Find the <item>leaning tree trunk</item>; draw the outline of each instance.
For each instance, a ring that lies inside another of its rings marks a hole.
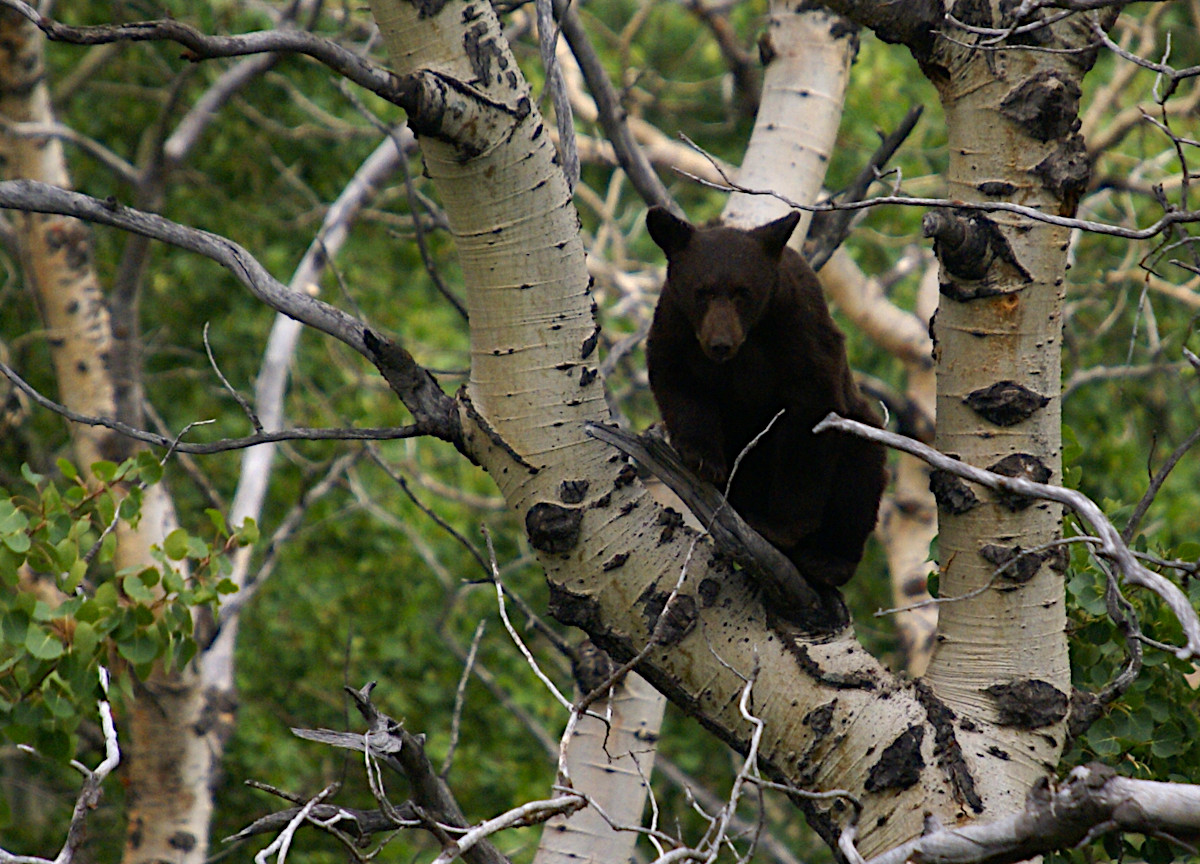
[[[213,761],[202,732],[203,695],[192,672],[158,670],[134,687],[137,697],[127,706],[126,729],[128,828],[124,860],[129,863],[154,861],[201,862],[206,858],[208,829],[212,808],[210,783]],[[91,259],[91,230],[83,223],[68,217],[18,213],[14,217],[23,270],[37,297],[47,329],[61,402],[76,411],[93,416],[117,417],[116,387],[112,372],[114,342],[110,317]],[[44,78],[43,37],[33,25],[9,12],[0,16],[0,111],[9,122],[47,129],[54,119]],[[176,526],[173,507],[164,487],[160,483],[145,490],[138,527],[119,521],[114,565],[117,569],[157,567],[150,551]],[[0,138],[7,178],[40,180],[69,189],[70,182],[59,140],[11,126]],[[85,472],[98,460],[122,461],[134,452],[130,441],[105,428],[71,424],[74,458]]]

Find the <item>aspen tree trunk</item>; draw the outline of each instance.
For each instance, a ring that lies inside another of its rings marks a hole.
[[[1014,501],[937,476],[933,486],[939,502],[940,596],[960,597],[990,584],[992,589],[941,607],[938,645],[926,676],[934,690],[964,721],[957,732],[979,796],[991,815],[1018,810],[1031,783],[1057,768],[1065,738],[1065,719],[1070,688],[1063,578],[1067,556],[1061,546],[1018,557],[1021,550],[1036,549],[1061,537],[1061,507],[1045,502]],[[1060,353],[1068,230],[1003,212],[984,214],[948,210],[925,217],[941,262],[941,299],[934,328],[937,366],[937,449],[980,467],[1055,483],[1061,482]],[[1076,118],[1081,80],[1095,54],[974,50],[940,39],[927,69],[940,92],[949,133],[949,198],[969,202],[1005,199],[1060,215],[1072,215],[1086,180],[1086,157]],[[1065,22],[1042,32],[1050,48],[1080,48],[1087,44],[1087,31]],[[972,24],[988,27],[1006,26],[987,5],[958,3],[952,11]],[[994,577],[999,565],[1012,561],[1008,572]]]
[[[776,192],[799,204],[812,205],[818,198],[837,136],[852,62],[858,49],[857,28],[842,17],[799,0],[772,0],[760,48],[765,66],[761,102],[754,129],[736,180],[741,187],[752,190]],[[735,192],[730,196],[721,218],[726,224],[753,228],[783,215],[792,208],[773,196]],[[811,212],[803,211],[792,237],[796,249],[802,244],[811,221]]]
[[[580,717],[568,746],[566,757],[572,787],[593,798],[616,825],[641,826],[665,703],[664,699],[639,674],[629,673],[610,699],[597,700],[589,710],[606,719],[585,715]],[[596,808],[588,807],[565,818],[557,815],[546,823],[533,864],[582,864],[632,861],[639,836],[636,832],[614,830]]]
[[[203,862],[207,851],[207,834],[212,808],[210,781],[213,761],[203,735],[204,696],[191,669],[178,672],[156,671],[148,681],[138,683],[125,720],[128,734],[123,737],[127,766],[128,832],[124,860],[130,864],[153,861]],[[47,330],[61,401],[71,409],[90,415],[117,417],[116,388],[112,373],[113,327],[91,259],[91,231],[85,224],[67,217],[17,213],[14,218],[24,273],[35,291]],[[54,120],[44,79],[43,37],[33,25],[9,12],[0,14],[0,113],[10,122],[47,126]],[[176,525],[173,507],[163,485],[147,488],[137,529],[122,521],[116,528],[115,568],[157,566],[149,551]],[[70,188],[61,142],[49,136],[29,136],[12,129],[0,136],[6,177],[38,180]],[[131,442],[108,429],[71,425],[75,460],[85,472],[98,460],[122,461],[134,451]]]

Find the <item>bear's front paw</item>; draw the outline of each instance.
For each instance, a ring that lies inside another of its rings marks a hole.
[[[685,465],[696,474],[699,479],[709,482],[721,488],[729,477],[724,457],[719,451],[715,451],[710,448],[699,446],[691,442],[684,441],[675,443],[675,447]]]

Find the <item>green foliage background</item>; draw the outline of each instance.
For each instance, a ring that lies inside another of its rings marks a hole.
[[[301,530],[280,550],[280,564],[245,615],[239,646],[237,727],[224,764],[213,836],[219,840],[280,803],[242,784],[251,778],[306,796],[341,778],[344,804],[372,806],[358,759],[292,737],[288,727],[361,728],[340,688],[376,679],[378,705],[427,737],[435,764],[449,749],[455,690],[473,632],[485,621],[478,662],[488,679],[470,678],[450,780],[468,814],[478,820],[548,791],[555,772],[544,740],[555,741],[565,720],[498,625],[495,596],[475,558],[432,520],[365,454],[334,492],[308,505]],[[115,574],[103,555],[79,568],[116,505],[81,498],[63,426],[54,415],[37,409],[0,437],[0,730],[0,835],[9,851],[45,854],[59,845],[78,780],[63,761],[97,762],[94,662],[143,664],[167,651],[185,660],[193,604],[214,602],[233,530],[208,514],[226,513],[239,471],[239,454],[167,461],[164,475],[187,531],[164,556],[204,562],[206,575],[174,591],[175,627],[159,624],[138,601],[137,574]],[[387,124],[402,119],[393,107],[348,92],[310,60],[285,58],[227,105],[193,157],[171,181],[163,211],[169,218],[231,236],[285,282],[340,189],[380,137],[355,103],[364,102]],[[1135,267],[1111,273],[1153,251],[1151,246],[1083,235],[1074,244],[1064,362],[1067,377],[1102,366],[1139,372],[1078,385],[1065,399],[1067,481],[1097,499],[1120,525],[1163,458],[1200,423],[1194,374],[1178,364],[1200,309],[1147,291]],[[143,303],[148,396],[172,431],[204,418],[203,440],[249,433],[249,423],[213,375],[204,353],[203,323],[224,374],[244,393],[251,389],[272,316],[215,264],[162,247],[154,249]],[[736,164],[752,123],[726,97],[728,77],[713,38],[681,4],[591,0],[582,15],[628,109]],[[453,392],[469,365],[465,324],[437,292],[418,255],[404,185],[398,179],[362,218],[321,292],[399,338]],[[61,120],[134,162],[146,149],[164,112],[175,121],[229,63],[187,64],[173,45],[126,46],[85,81],[55,93]],[[941,195],[946,137],[936,96],[907,53],[864,34],[827,186],[839,190],[911,105],[925,105],[925,116],[895,162],[912,194]],[[1200,747],[1190,666],[1148,647],[1144,673],[1130,692],[1077,743],[1063,769],[1096,757],[1132,776],[1200,782]],[[422,440],[378,445],[380,457],[479,551],[481,522],[494,534],[506,584],[538,611],[546,607],[546,589],[514,519],[497,507],[492,482],[443,444]],[[408,416],[373,370],[332,341],[306,333],[294,367],[287,417],[293,425],[401,425]],[[1149,185],[1180,175],[1165,137],[1143,123],[1096,161],[1097,184],[1081,216],[1142,225],[1157,217],[1152,198],[1122,180],[1139,171]],[[1077,546],[1068,578],[1076,686],[1094,691],[1110,681],[1124,663],[1123,643],[1104,613],[1103,575]],[[1200,554],[1200,468],[1192,455],[1181,461],[1142,526],[1140,549],[1194,562]],[[11,364],[45,393],[55,393],[46,341],[11,249],[0,289],[0,337]],[[77,3],[61,11],[73,24],[171,15],[209,32],[242,32],[269,24],[250,3]],[[864,214],[847,246],[867,273],[886,273],[921,236],[917,208],[880,208]],[[264,539],[348,444],[285,446],[261,523]],[[696,723],[671,712],[660,752],[722,793],[734,762]],[[876,653],[896,661],[890,624],[870,613],[889,604],[883,556],[873,547],[850,592],[860,635]],[[94,594],[56,612],[16,590],[16,564],[37,554],[72,587],[85,576]],[[654,420],[639,350],[619,364],[609,384],[635,425]],[[117,781],[90,822],[94,859],[115,861],[120,847],[122,787]],[[616,187],[616,213],[634,263],[660,260],[639,223],[645,207],[626,185]],[[828,860],[785,801],[765,799],[766,822],[802,859]],[[129,199],[129,189],[79,150],[68,150],[75,185],[91,194]],[[899,387],[900,366],[848,328],[854,366]],[[451,241],[422,211],[433,260],[452,292],[463,293]],[[719,214],[722,197],[679,178],[666,179],[695,222]],[[329,8],[317,30],[358,42],[370,26],[365,11]],[[663,825],[699,826],[681,790],[655,779]],[[518,57],[539,94],[542,73],[525,14],[510,14]],[[608,343],[637,330],[640,321],[613,311],[617,298],[603,280],[597,285]],[[1146,634],[1169,643],[1178,634],[1158,603],[1133,597]],[[761,26],[765,0],[732,6],[730,20],[750,51]],[[101,281],[110,281],[127,237],[103,229],[94,236]],[[522,631],[561,688],[571,686],[566,662],[531,628]],[[309,833],[290,861],[343,861],[333,844]],[[405,862],[432,851],[419,833],[397,839],[380,860]],[[67,82],[83,51],[50,46],[50,81]],[[1141,72],[1115,107],[1150,103],[1154,76]],[[617,182],[607,166],[587,165],[582,180],[603,198]],[[1200,63],[1200,41],[1176,38],[1171,60],[1177,67]],[[527,861],[538,832],[503,834],[502,847]],[[1131,851],[1157,862],[1172,852],[1163,842],[1130,838]],[[1194,28],[1184,4],[1171,4],[1160,31]],[[1113,76],[1118,61],[1102,55],[1083,103]],[[898,302],[911,307],[917,276],[906,276],[890,289]],[[142,459],[120,470],[154,483],[157,461]],[[600,225],[592,204],[579,197],[588,236]],[[409,168],[421,194],[435,199],[415,159]],[[120,582],[132,605],[102,604]],[[33,743],[45,759],[16,752],[14,743]],[[1120,852],[1112,843],[1092,850],[1100,858]],[[251,542],[252,527],[231,542]]]

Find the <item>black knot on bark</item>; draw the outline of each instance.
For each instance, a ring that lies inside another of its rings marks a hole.
[[[980,556],[998,568],[1000,577],[1011,582],[1022,583],[1029,582],[1035,575],[1050,552],[1024,552],[1020,546],[1005,546],[988,544],[979,549]]]
[[[1078,83],[1055,70],[1041,72],[1023,81],[1005,97],[1000,106],[999,112],[1032,137],[1043,142],[1062,137],[1075,131],[1079,124],[1077,117],[1081,91]]]
[[[1069,703],[1068,696],[1047,682],[1035,679],[1028,679],[988,687],[982,691],[994,700],[1000,725],[1029,729],[1041,728],[1061,721],[1066,717]]]
[[[952,515],[962,515],[982,503],[965,481],[947,471],[940,469],[936,469],[931,472],[929,486],[941,510]]]
[[[1004,380],[982,389],[971,392],[962,401],[982,417],[997,426],[1005,427],[1013,425],[1026,419],[1049,403],[1050,399],[1014,381]]]
[[[540,502],[531,507],[525,516],[526,529],[531,545],[536,549],[545,553],[556,554],[566,553],[575,547],[579,541],[583,514],[582,509],[565,507],[551,502]]]
[[[949,274],[961,279],[978,280],[985,276],[994,256],[991,249],[994,229],[981,214],[968,212],[961,213],[944,210],[934,210],[925,214],[922,221],[922,235],[934,239],[934,250],[942,264]]]
[[[1027,480],[1037,483],[1046,483],[1051,475],[1051,471],[1038,457],[1024,453],[1015,453],[1003,458],[986,469],[993,473],[1008,477]],[[1013,513],[1022,510],[1033,504],[1033,499],[1019,493],[997,490],[998,501]]]

